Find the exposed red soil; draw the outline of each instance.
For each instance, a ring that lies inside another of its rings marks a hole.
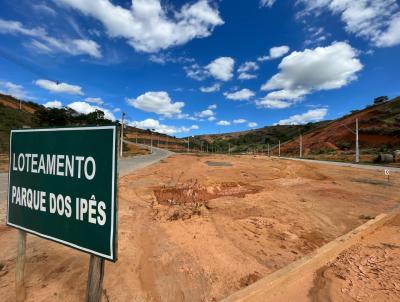
[[[106,262],[103,301],[216,301],[238,290],[310,253],[322,245],[353,229],[379,213],[387,211],[400,202],[400,178],[394,172],[390,184],[385,183],[383,172],[273,159],[264,157],[192,156],[172,156],[157,165],[150,166],[131,175],[120,178],[119,191],[118,261],[114,263]],[[28,301],[80,301],[84,298],[89,257],[83,253],[28,234],[26,276]],[[0,262],[2,266],[0,277],[0,295],[3,301],[13,301],[16,251],[16,230],[6,227],[0,227]],[[196,203],[201,205],[199,214],[169,219],[158,213],[166,213],[171,209]],[[228,162],[232,166],[208,166],[209,161]]]

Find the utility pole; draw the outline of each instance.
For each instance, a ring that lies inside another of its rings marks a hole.
[[[188,142],[187,149],[187,153],[191,152],[190,151],[190,136],[188,136],[188,140],[187,144]]]
[[[151,153],[153,153],[153,131],[154,129],[149,130],[151,131]]]
[[[281,156],[281,152],[280,139],[278,142],[278,150],[279,158]]]
[[[124,121],[125,114],[126,113],[122,112],[121,125],[121,131],[120,135],[121,133],[120,142],[120,156],[122,159],[123,155],[123,137]]]
[[[268,158],[270,155],[270,147],[269,142],[267,146],[268,146]]]
[[[347,126],[347,125],[340,123],[340,125],[344,127],[353,134],[355,134],[356,138],[356,144],[355,149],[356,155],[355,162],[358,163],[359,163],[360,156],[359,147],[359,127],[358,118],[355,119],[356,127],[355,131]]]
[[[302,134],[300,134],[300,158],[302,158],[302,152],[303,154],[302,150],[303,152],[302,148],[303,150],[302,141]]]
[[[228,142],[228,150],[229,156],[231,153],[230,142],[229,144]]]
[[[359,155],[360,157],[359,152],[359,133],[358,118],[356,118],[356,163],[359,163]]]

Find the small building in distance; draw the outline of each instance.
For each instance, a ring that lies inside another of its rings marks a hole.
[[[381,96],[374,98],[374,105],[381,104],[386,102],[390,100],[389,99],[387,96]]]

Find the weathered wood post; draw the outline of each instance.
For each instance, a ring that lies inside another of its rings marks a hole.
[[[26,232],[21,230],[18,230],[17,248],[16,271],[16,300],[17,302],[21,302],[25,300],[26,296],[26,292],[24,278],[26,248]]]
[[[89,265],[87,285],[85,301],[88,302],[100,302],[102,297],[102,286],[104,275],[104,259],[98,257],[90,254],[90,260]]]

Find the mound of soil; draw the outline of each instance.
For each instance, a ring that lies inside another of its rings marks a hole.
[[[208,203],[210,200],[225,196],[233,196],[243,198],[248,194],[253,194],[260,191],[261,187],[251,185],[242,183],[227,182],[216,184],[209,186],[204,186],[199,184],[198,180],[191,180],[191,181],[173,186],[166,186],[155,188],[153,191],[155,197],[155,201],[151,204],[157,219],[170,221],[182,219],[183,220],[189,219],[196,215],[200,215],[211,208]]]

